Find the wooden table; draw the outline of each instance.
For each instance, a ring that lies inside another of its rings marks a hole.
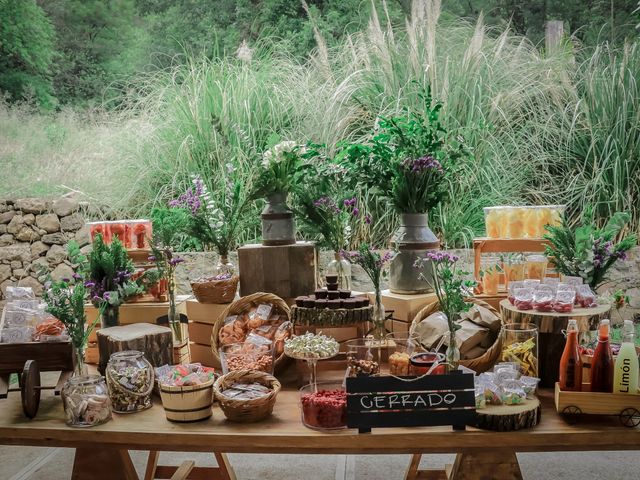
[[[23,416],[18,395],[11,395],[0,404],[0,444],[13,445],[51,446],[77,448],[73,478],[132,478],[137,478],[128,454],[128,450],[168,451],[215,452],[222,469],[212,476],[194,473],[190,478],[234,478],[232,470],[221,452],[243,453],[364,454],[459,453],[448,478],[443,471],[417,471],[418,465],[411,462],[406,478],[457,479],[478,479],[486,478],[521,479],[515,452],[626,450],[640,450],[640,428],[632,429],[621,427],[615,417],[586,418],[583,423],[569,425],[554,411],[552,391],[541,391],[543,406],[541,423],[533,429],[502,433],[478,430],[473,428],[460,432],[444,427],[375,429],[369,434],[359,434],[354,430],[345,430],[338,433],[327,434],[305,428],[300,421],[297,391],[289,388],[279,394],[273,416],[264,422],[249,424],[234,424],[226,421],[217,405],[211,420],[183,425],[166,421],[159,399],[148,411],[126,415],[115,415],[112,421],[102,426],[83,429],[70,428],[64,425],[62,402],[51,394],[44,392],[38,416],[30,421]],[[155,478],[169,478],[176,470],[159,466]],[[85,471],[93,472],[90,477],[82,476]]]
[[[565,341],[564,331],[567,327],[569,319],[576,319],[580,334],[596,330],[600,321],[605,318],[609,318],[611,305],[599,305],[593,308],[575,308],[571,313],[541,312],[534,310],[519,310],[507,300],[501,300],[500,307],[503,323],[515,323],[525,325],[535,325],[538,329],[539,342],[538,347],[538,367],[541,387],[552,388],[558,380],[560,358],[564,349]]]

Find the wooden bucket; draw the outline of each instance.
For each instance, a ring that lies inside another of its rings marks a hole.
[[[203,420],[211,417],[212,413],[213,395],[213,387],[214,379],[211,379],[204,384],[189,386],[180,386],[160,385],[159,389],[167,420],[177,422],[193,422]]]

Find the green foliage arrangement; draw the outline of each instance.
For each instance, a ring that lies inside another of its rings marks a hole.
[[[216,190],[216,196],[211,194],[203,179],[198,175],[192,175],[192,186],[187,191],[168,204],[175,211],[173,219],[176,221],[170,226],[166,224],[161,227],[161,233],[167,237],[165,245],[171,245],[177,234],[182,231],[200,244],[202,249],[206,250],[215,249],[220,256],[226,257],[231,250],[235,248],[238,241],[238,237],[246,226],[248,220],[245,212],[249,204],[248,192],[251,187],[244,182],[242,178],[236,175],[233,166],[229,165],[226,172],[228,177],[222,180],[222,186]]]
[[[308,170],[308,165],[305,161],[304,156],[306,152],[306,148],[293,141],[283,141],[268,148],[262,155],[261,169],[256,180],[255,188],[251,195],[254,199],[268,196],[279,193],[286,195],[299,187],[303,179],[305,171]]]
[[[408,111],[406,115],[379,119],[376,129],[369,142],[347,145],[342,154],[342,165],[351,170],[358,180],[389,198],[398,213],[426,213],[445,199],[455,175],[460,169],[457,162],[470,155],[461,138],[454,138],[443,126],[439,118],[442,107],[438,102],[433,102],[428,90],[423,99],[427,109],[423,112]]]
[[[551,262],[559,272],[565,275],[580,277],[594,290],[606,282],[608,270],[619,260],[625,260],[627,251],[637,244],[637,235],[624,235],[623,232],[630,219],[629,212],[617,212],[609,220],[604,227],[598,228],[592,221],[592,209],[586,208],[581,224],[575,227],[570,227],[565,220],[562,226],[547,226],[548,233],[543,236],[552,244],[546,247],[545,254],[551,257]]]

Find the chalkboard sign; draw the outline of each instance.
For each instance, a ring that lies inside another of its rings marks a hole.
[[[347,404],[347,424],[349,428],[358,428],[360,433],[368,432],[374,427],[426,426],[451,425],[457,430],[462,430],[475,419],[474,375],[458,372],[446,375],[430,375],[415,379],[409,377],[402,379],[391,376],[365,377],[367,376],[346,378]]]

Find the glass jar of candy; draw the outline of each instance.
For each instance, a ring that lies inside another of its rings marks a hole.
[[[149,408],[152,404],[151,395],[154,384],[154,369],[141,352],[132,350],[112,354],[106,368],[106,377],[109,394],[114,412],[122,413],[132,413]]]
[[[95,374],[93,375],[80,375],[69,378],[63,387],[61,393],[64,408],[66,424],[72,427],[89,427],[102,424],[108,422],[112,417],[112,411],[111,404],[104,377]]]

